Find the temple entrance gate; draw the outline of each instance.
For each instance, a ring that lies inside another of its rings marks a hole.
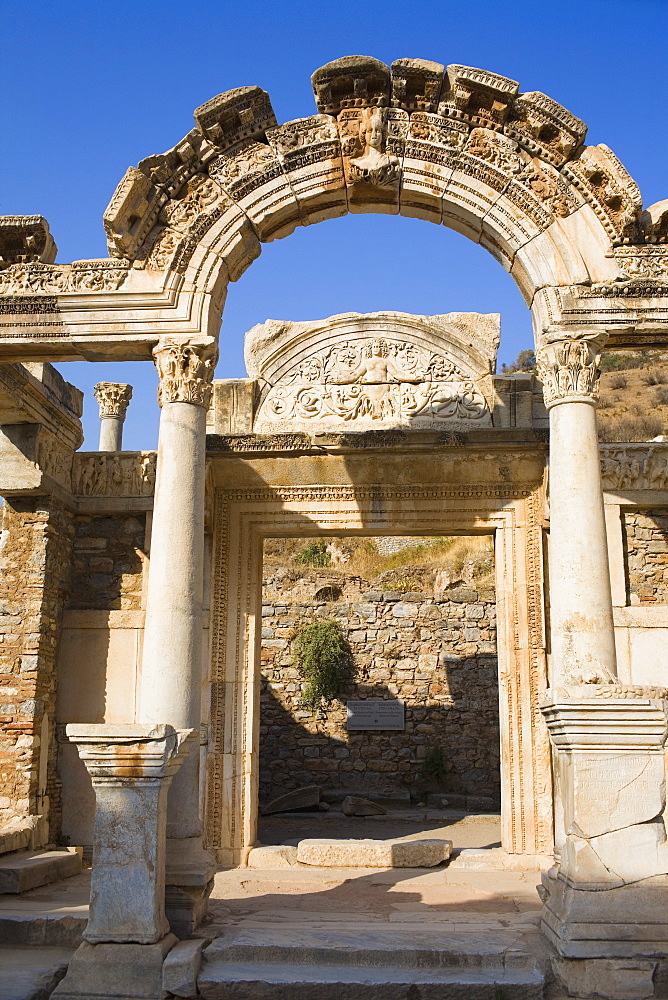
[[[494,483],[499,461],[508,462],[509,456],[486,455],[487,462],[476,463],[477,480],[452,487],[453,461],[439,455],[439,480],[399,487],[386,483],[370,485],[271,486],[255,489],[216,488],[212,596],[212,663],[210,736],[207,777],[207,839],[223,864],[240,863],[256,840],[259,703],[259,622],[260,618],[262,541],[268,535],[417,534],[495,533],[501,733],[502,817],[502,847],[511,854],[549,854],[552,848],[552,814],[549,740],[538,706],[546,683],[542,613],[542,536],[544,516],[541,449],[533,449],[523,472],[535,475],[502,488]],[[230,483],[230,460],[220,459],[211,463],[214,479]],[[296,474],[313,459],[282,456]],[[401,454],[392,456],[387,467],[413,460]],[[332,456],[320,463],[325,477],[327,465],[341,464]]]

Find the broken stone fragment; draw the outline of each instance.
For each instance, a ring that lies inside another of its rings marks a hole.
[[[263,815],[268,815],[280,812],[289,812],[302,809],[315,808],[319,806],[321,790],[320,786],[314,785],[301,787],[286,793],[272,800],[261,810]]]
[[[378,803],[362,797],[351,796],[347,796],[342,803],[342,812],[348,816],[368,816],[383,815],[387,813],[387,809]]]

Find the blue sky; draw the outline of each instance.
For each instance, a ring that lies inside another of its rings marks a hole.
[[[0,2],[2,45],[0,125],[5,142],[0,164],[0,214],[42,214],[48,219],[63,262],[107,255],[101,216],[124,170],[144,157],[171,148],[193,126],[192,110],[215,94],[237,86],[256,84],[268,90],[279,122],[314,113],[310,74],[319,66],[344,54],[363,53],[390,63],[398,57],[416,57],[482,67],[519,80],[522,90],[540,90],[559,101],[589,124],[588,142],[609,144],[639,184],[646,206],[668,196],[668,55],[668,0],[508,0],[383,2],[320,4],[301,0],[176,4],[173,0],[87,4],[67,1]],[[350,310],[394,309],[425,314],[457,310],[498,311],[502,316],[501,363],[532,343],[529,313],[512,280],[484,250],[444,227],[405,218],[354,215],[298,230],[290,238],[264,246],[262,256],[228,292],[217,377],[243,376],[243,332],[266,318],[312,319]],[[86,447],[97,447],[97,408],[90,389],[100,379],[132,382],[136,389],[126,424],[125,448],[155,448],[158,416],[153,367],[148,363],[95,365],[82,362],[59,366],[64,375],[86,391]]]

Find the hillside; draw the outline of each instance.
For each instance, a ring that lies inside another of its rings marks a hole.
[[[491,588],[494,584],[493,538],[488,535],[426,538],[405,537],[313,539],[269,539],[265,541],[263,579],[265,600],[305,600],[321,594],[322,600],[357,599],[366,591],[421,592],[429,596],[466,584],[476,583],[476,587]]]
[[[604,442],[646,441],[668,433],[668,356],[662,352],[647,351],[637,354],[608,353],[603,355],[599,405],[598,412],[599,439]]]

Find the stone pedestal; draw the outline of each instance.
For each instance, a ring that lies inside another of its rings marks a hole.
[[[94,393],[99,403],[100,415],[100,428],[99,451],[114,452],[122,450],[122,436],[127,407],[132,396],[132,386],[125,384],[102,382],[94,386]]]
[[[93,864],[89,922],[84,933],[85,941],[72,958],[67,975],[54,994],[63,1000],[90,998],[161,998],[161,970],[164,957],[178,939],[170,932],[164,909],[167,792],[172,778],[196,741],[194,730],[178,731],[167,725],[68,725],[66,731],[90,773],[96,797]]]
[[[215,342],[203,337],[197,341],[162,340],[153,352],[160,377],[159,398],[161,412],[141,678],[139,718],[146,723],[168,720],[174,727],[199,729],[201,721],[202,660],[202,600],[203,588],[206,415],[216,354]],[[216,868],[214,858],[202,848],[202,825],[199,810],[199,747],[194,744],[171,788],[166,828],[169,841],[166,881],[167,916],[174,932],[187,937],[204,915]]]
[[[559,864],[543,875],[544,905],[541,928],[556,950],[555,969],[573,996],[623,1000],[653,996],[652,978],[657,963],[668,957],[668,845],[665,826],[666,786],[664,751],[667,729],[668,690],[628,688],[616,685],[586,685],[552,690],[542,708],[552,739],[562,798],[565,836]]]

